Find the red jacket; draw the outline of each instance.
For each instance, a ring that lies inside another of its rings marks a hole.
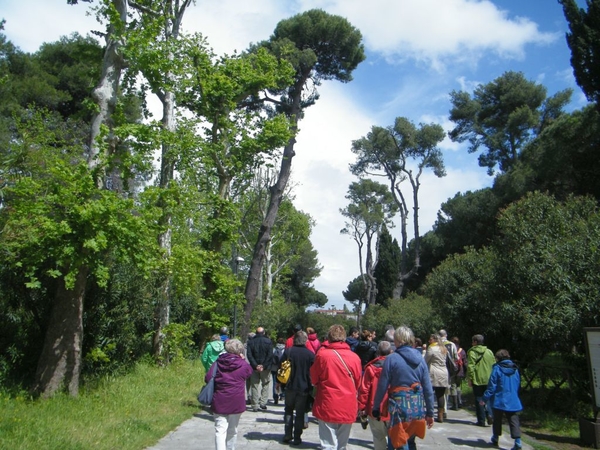
[[[366,365],[363,373],[358,391],[358,404],[359,412],[363,410],[370,416],[372,416],[373,405],[374,399],[382,369],[385,356],[380,356],[371,361]],[[387,406],[388,395],[386,393],[381,403],[379,410],[381,414],[381,420],[389,420],[389,415]]]
[[[360,382],[362,369],[360,359],[349,347],[345,342],[333,342],[326,347],[322,346],[316,354],[315,361],[310,370],[312,384],[316,387],[316,395],[313,406],[313,416],[328,423],[348,424],[355,423],[358,411],[357,392]],[[340,358],[342,358],[352,375],[351,377]],[[339,353],[339,357],[335,351]]]

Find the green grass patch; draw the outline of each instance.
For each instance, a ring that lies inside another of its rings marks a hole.
[[[83,391],[76,399],[62,394],[47,400],[32,400],[24,396],[11,397],[4,395],[0,397],[0,448],[27,450],[57,449],[66,450],[112,449],[129,450],[140,450],[152,445],[199,410],[196,396],[203,382],[204,369],[199,361],[188,361],[161,368],[140,363],[131,373],[121,377],[102,380],[93,390]]]

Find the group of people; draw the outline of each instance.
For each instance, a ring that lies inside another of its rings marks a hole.
[[[308,425],[308,410],[317,419],[321,449],[346,449],[352,425],[359,418],[365,428],[370,426],[375,450],[399,449],[406,450],[416,449],[415,437],[423,439],[427,428],[433,427],[436,403],[438,421],[443,422],[446,416],[446,395],[453,410],[462,407],[461,382],[467,378],[476,399],[477,425],[486,427],[486,422],[493,425],[491,443],[497,444],[502,431],[502,417],[506,414],[515,444],[512,450],[520,450],[521,445],[518,413],[522,408],[518,395],[520,380],[518,370],[506,350],[500,350],[494,355],[483,343],[483,336],[475,335],[472,339],[473,346],[465,353],[456,337],[449,341],[444,330],[430,336],[428,344],[424,346],[408,327],[387,328],[383,339],[377,343],[374,331],[351,328],[348,334],[342,325],[333,325],[328,329],[326,340],[320,343],[313,329],[296,326],[288,340],[280,339],[274,347],[262,327],[258,327],[253,337],[245,345],[236,339],[222,339],[222,334],[214,336],[201,356],[206,369],[206,382],[215,374],[215,390],[211,411],[215,417],[215,441],[217,450],[234,449],[240,415],[246,410],[246,396],[252,410],[266,409],[269,392],[273,393],[274,404],[284,399],[284,432],[282,442],[300,446],[303,431]],[[291,371],[287,383],[282,385],[276,381],[277,369],[283,361],[290,361]],[[222,352],[211,360],[222,344]],[[217,371],[208,370],[215,362]],[[455,371],[449,373],[450,360]],[[250,388],[249,396],[246,384],[248,379]]]

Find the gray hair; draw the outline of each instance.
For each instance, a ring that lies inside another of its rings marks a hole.
[[[237,339],[228,339],[228,340],[224,342],[225,351],[233,354],[240,355],[242,354],[244,350],[244,346],[242,342]]]
[[[385,340],[391,343],[395,342],[394,341],[394,337],[395,331],[392,327],[385,332]]]
[[[447,338],[447,331],[444,329],[440,329],[438,333],[439,335],[442,339]]]
[[[386,356],[392,353],[392,344],[388,341],[380,341],[377,347],[377,354],[381,356]]]
[[[293,343],[293,345],[305,345],[308,339],[307,334],[306,332],[302,331],[297,331],[294,336]]]
[[[409,327],[405,326],[401,326],[396,329],[394,336],[394,341],[397,348],[403,345],[413,345],[414,341],[414,333]]]

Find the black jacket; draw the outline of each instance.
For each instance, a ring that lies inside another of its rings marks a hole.
[[[296,346],[296,345],[285,350],[285,351],[281,361],[290,359],[291,367],[290,379],[286,385],[286,390],[308,393],[312,392],[312,385],[310,379],[310,369],[315,359],[315,354],[304,345]]]
[[[271,370],[271,366],[273,362],[273,345],[271,340],[263,334],[257,334],[256,336],[247,342],[247,357],[248,361],[254,370],[258,365],[262,365],[264,370],[269,371]]]
[[[375,359],[377,350],[377,344],[371,341],[363,340],[359,342],[354,351],[360,358],[363,370],[367,363],[374,359]]]

